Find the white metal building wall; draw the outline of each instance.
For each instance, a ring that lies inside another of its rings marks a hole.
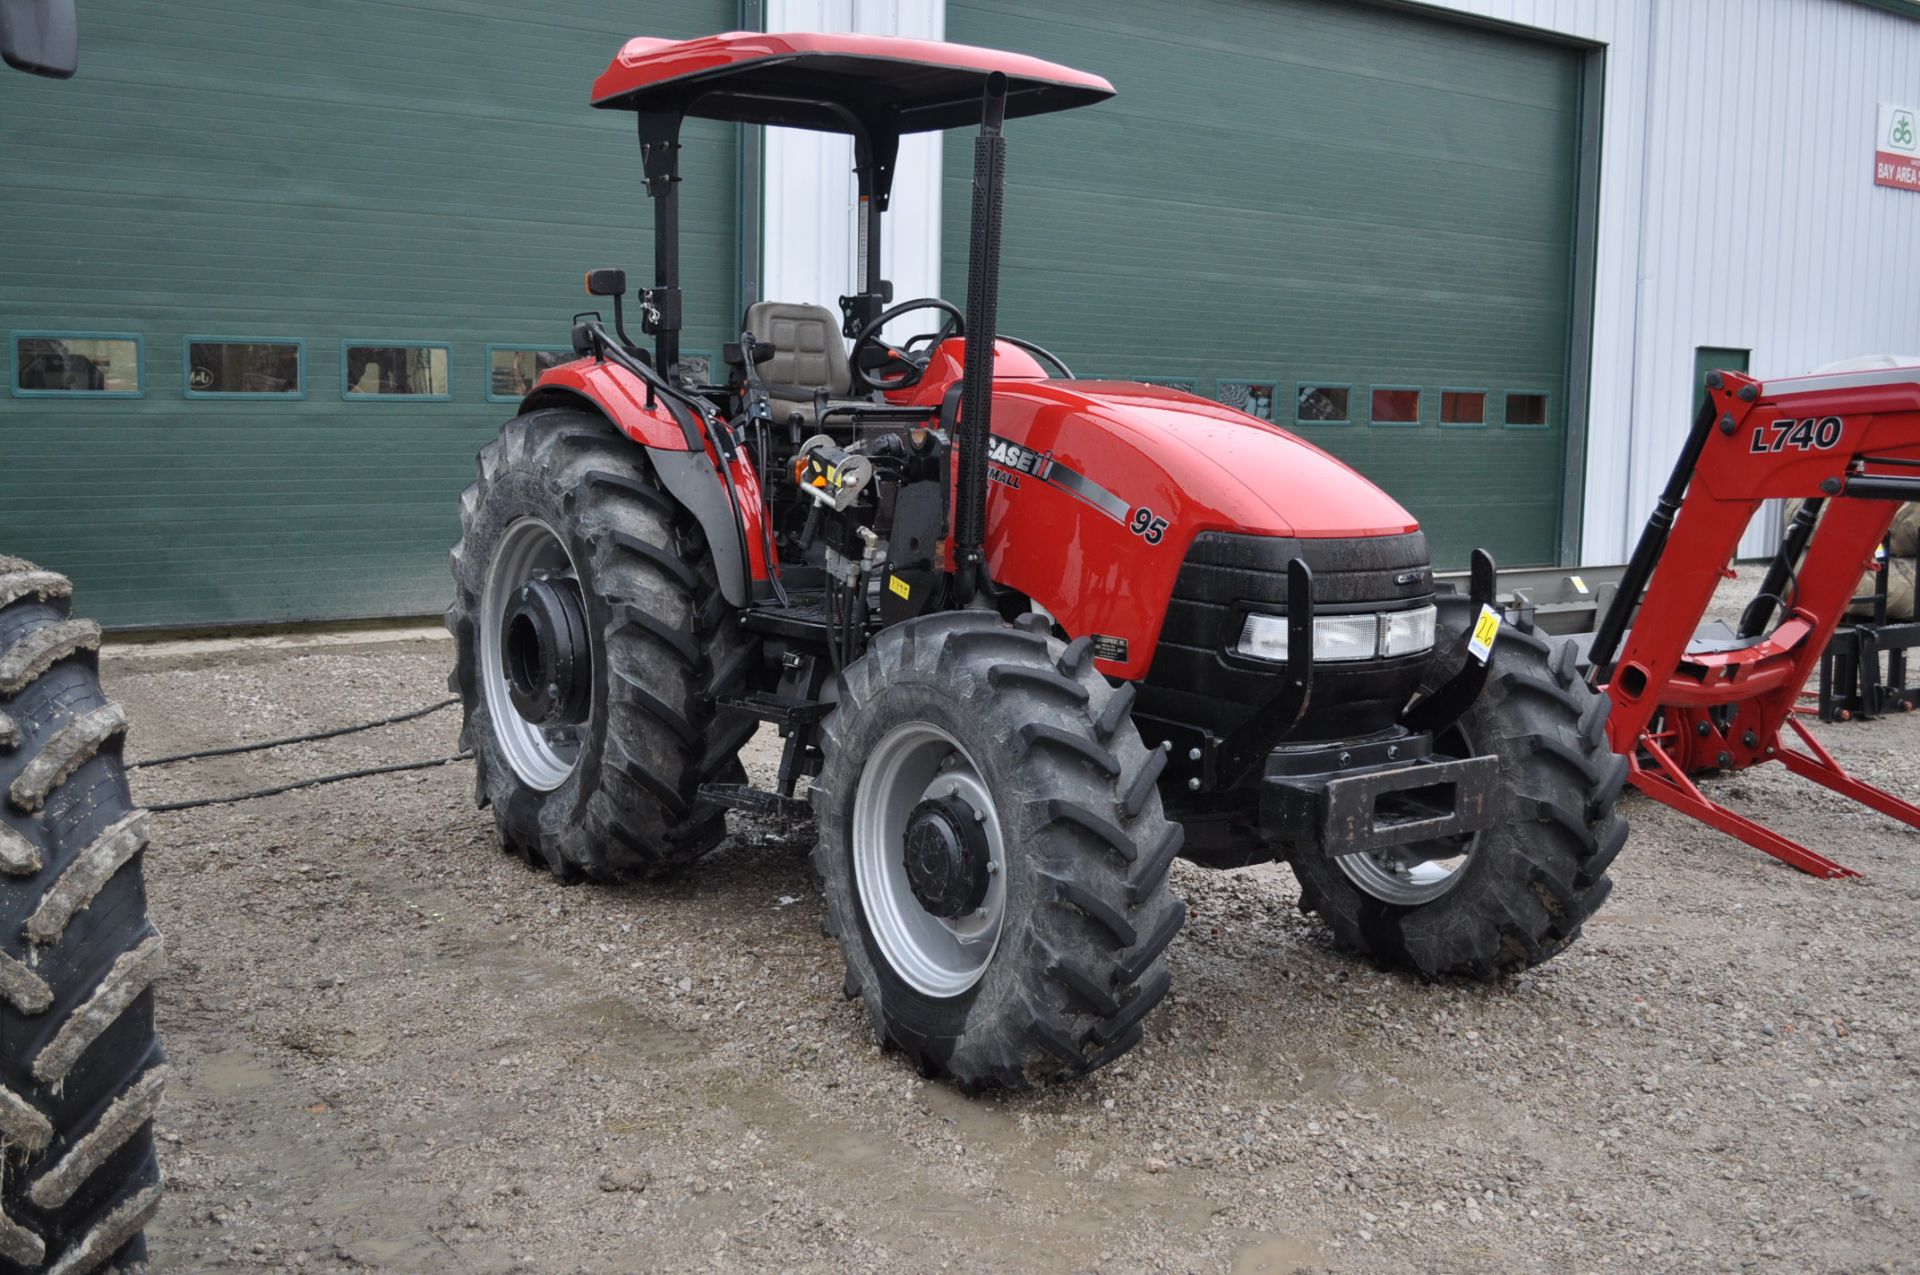
[[[1585,513],[1581,557],[1585,562],[1623,562],[1667,475],[1690,421],[1695,347],[1749,348],[1754,373],[1786,376],[1859,353],[1920,351],[1920,195],[1872,185],[1873,138],[1879,102],[1920,100],[1920,23],[1852,0],[1442,0],[1440,6],[1605,43],[1606,75]],[[1750,530],[1742,552],[1758,555],[1772,548],[1776,527]]]
[[[1654,502],[1690,421],[1696,346],[1745,348],[1758,375],[1786,375],[1859,353],[1920,351],[1920,195],[1873,186],[1871,164],[1878,102],[1920,99],[1920,23],[1850,0],[1430,0],[1428,5],[1604,45],[1601,159],[1581,561],[1622,562]],[[769,140],[766,270],[769,296],[833,300],[853,282],[851,215],[850,151],[825,159]],[[889,268],[899,297],[938,293],[939,150],[922,143],[909,162],[904,146],[895,192],[896,228],[928,224],[932,233],[891,235]],[[768,29],[872,30],[940,38],[945,0],[770,0]],[[1772,526],[1752,530],[1742,549],[1757,556],[1773,544]],[[816,219],[844,185],[846,218]]]
[[[767,129],[765,150],[763,291],[766,299],[836,306],[838,297],[858,290],[857,190],[850,137],[789,129]],[[941,195],[941,147],[938,133],[902,138],[882,244],[882,275],[893,282],[897,300],[940,295]],[[767,0],[768,31],[849,31],[940,40],[945,32],[945,0]]]

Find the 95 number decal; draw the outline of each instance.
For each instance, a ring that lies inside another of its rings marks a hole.
[[[1133,533],[1140,536],[1150,545],[1156,545],[1161,542],[1170,523],[1167,518],[1155,515],[1150,508],[1143,506],[1135,510],[1127,528]]]
[[[1833,449],[1839,442],[1843,432],[1843,423],[1840,417],[1829,416],[1820,418],[1785,418],[1754,427],[1749,450],[1751,454],[1778,453],[1791,447],[1803,451]]]

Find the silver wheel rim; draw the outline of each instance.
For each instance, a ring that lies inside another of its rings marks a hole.
[[[974,761],[951,735],[930,723],[914,722],[895,727],[875,747],[858,780],[851,827],[853,872],[861,906],[882,955],[894,972],[914,989],[930,997],[951,999],[978,983],[996,951],[1006,910],[1006,856],[996,804]],[[971,915],[949,919],[933,916],[915,898],[905,865],[905,833],[909,814],[921,801],[934,796],[955,796],[981,815],[990,857],[989,882],[980,908]]]
[[[1354,885],[1384,904],[1410,907],[1430,902],[1453,890],[1462,878],[1482,834],[1473,833],[1463,841],[1455,838],[1392,847],[1336,857],[1335,862]],[[1471,744],[1457,726],[1437,743],[1448,744],[1447,755],[1474,756]]]
[[[1419,859],[1417,846],[1399,847],[1405,854],[1395,855],[1392,849],[1337,856],[1336,862],[1344,874],[1358,887],[1380,901],[1398,906],[1415,906],[1441,897],[1458,883],[1471,856],[1471,843],[1457,854],[1446,858]]]
[[[514,772],[529,786],[545,792],[559,787],[576,769],[581,749],[580,727],[545,728],[522,719],[511,701],[503,654],[501,629],[507,608],[519,587],[531,579],[580,579],[564,544],[545,522],[529,516],[513,523],[501,538],[488,567],[479,622],[480,672],[483,695],[495,740]]]

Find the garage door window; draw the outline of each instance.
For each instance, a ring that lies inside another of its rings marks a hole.
[[[1487,393],[1483,390],[1454,389],[1441,391],[1441,405],[1440,422],[1441,427],[1484,427],[1486,420]]]
[[[1276,383],[1268,381],[1244,380],[1221,378],[1217,384],[1217,397],[1220,402],[1263,420],[1271,421],[1274,417],[1274,405],[1278,396]]]
[[[1370,419],[1373,425],[1416,426],[1420,423],[1421,409],[1421,391],[1417,388],[1384,386],[1373,388],[1371,392]]]
[[[12,393],[21,397],[85,396],[90,397],[139,397],[143,391],[141,367],[141,337],[129,334],[47,332],[16,332],[12,341],[13,364]]]
[[[342,342],[343,397],[350,399],[389,397],[410,397],[416,399],[450,399],[450,348],[445,344],[422,342]]]
[[[1350,387],[1342,385],[1318,384],[1301,384],[1296,401],[1296,422],[1306,424],[1350,424]]]
[[[489,382],[486,396],[489,401],[517,401],[530,391],[541,373],[574,357],[573,350],[557,347],[515,346],[488,346]]]
[[[1549,395],[1543,391],[1512,391],[1505,395],[1505,424],[1507,428],[1524,429],[1545,429],[1549,427]]]
[[[296,340],[242,339],[187,337],[184,343],[184,393],[191,398],[301,398],[305,395],[302,341]]]

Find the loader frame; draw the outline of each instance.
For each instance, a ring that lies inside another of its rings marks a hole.
[[[1920,368],[1893,368],[1761,381],[1728,371],[1709,374],[1706,399],[1590,648],[1591,680],[1614,701],[1607,729],[1613,749],[1631,759],[1630,780],[1640,791],[1812,875],[1834,878],[1860,874],[1723,805],[1704,792],[1692,776],[1773,763],[1918,829],[1920,808],[1848,773],[1801,723],[1794,707],[1825,652],[1902,501],[1920,499]],[[1703,636],[1698,628],[1745,530],[1766,499],[1807,497],[1732,638]]]

